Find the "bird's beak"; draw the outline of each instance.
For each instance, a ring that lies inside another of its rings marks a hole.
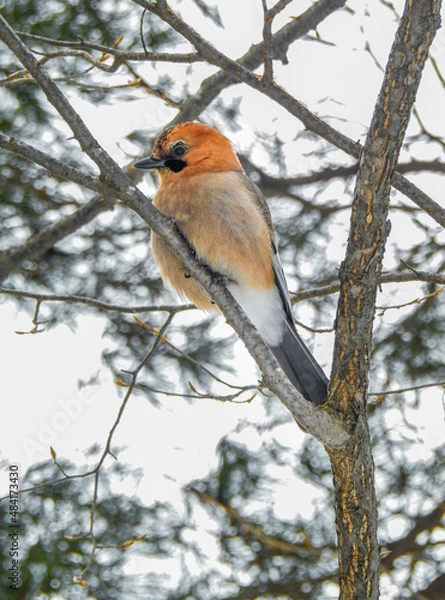
[[[157,169],[165,167],[165,159],[163,158],[161,159],[151,156],[138,161],[132,166],[139,169]]]

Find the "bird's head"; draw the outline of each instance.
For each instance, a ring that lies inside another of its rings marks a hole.
[[[231,171],[242,171],[241,165],[228,139],[223,135],[211,127],[196,122],[185,122],[165,130],[157,137],[151,156],[134,163],[135,167],[141,169],[156,169],[162,183],[168,180],[178,179],[198,174]]]

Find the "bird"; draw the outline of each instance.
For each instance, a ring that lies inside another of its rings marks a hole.
[[[247,176],[229,139],[217,130],[205,124],[187,121],[168,127],[159,134],[154,144],[151,155],[134,163],[135,168],[156,170],[159,186],[152,203],[160,212],[172,219],[195,253],[197,259],[225,282],[227,288],[270,349],[290,381],[306,400],[316,405],[322,405],[327,397],[328,379],[308,349],[296,330],[285,275],[279,258],[276,238],[268,205],[258,186]],[[181,298],[190,300],[198,309],[212,310],[216,308],[209,294],[185,269],[160,236],[152,232],[152,250],[164,283],[175,290]]]

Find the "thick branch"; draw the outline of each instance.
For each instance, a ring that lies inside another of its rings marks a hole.
[[[232,326],[244,343],[263,373],[265,385],[276,394],[298,422],[309,432],[322,442],[333,447],[346,444],[348,437],[341,420],[338,420],[329,408],[317,408],[303,398],[290,383],[281,370],[273,355],[249,320],[227,290],[213,275],[208,269],[197,262],[195,256],[172,222],[167,219],[152,206],[140,193],[134,194],[119,193],[118,197],[140,215],[154,231],[160,235],[190,273],[209,293],[225,317],[227,322]]]
[[[366,141],[362,152],[354,196],[346,257],[340,272],[341,290],[337,320],[337,341],[334,357],[335,376],[331,386],[340,386],[342,399],[353,400],[358,390],[364,400],[374,313],[375,299],[389,225],[387,218],[391,180],[396,164],[421,76],[428,49],[439,23],[438,0],[431,0],[421,3],[414,3],[416,8],[411,7],[408,1],[390,56],[384,79]]]
[[[334,364],[331,379],[331,405],[356,425],[350,448],[332,451],[328,448],[332,464],[336,502],[336,518],[339,548],[340,582],[340,598],[344,600],[378,598],[379,549],[377,539],[377,510],[374,484],[373,463],[366,417],[366,393],[376,294],[389,227],[387,219],[391,182],[430,45],[440,21],[440,0],[417,2],[408,0],[391,51],[383,82],[361,157],[354,196],[346,257],[340,271],[341,288],[337,314],[337,333],[334,351]]]

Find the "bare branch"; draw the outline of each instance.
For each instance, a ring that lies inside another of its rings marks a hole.
[[[100,478],[101,468],[105,460],[109,455],[115,458],[111,451],[111,446],[114,434],[121,420],[130,398],[134,390],[139,373],[156,351],[162,337],[173,319],[174,314],[169,314],[163,325],[160,329],[152,347],[143,359],[132,373],[132,379],[125,396],[122,402],[115,420],[109,432],[103,452],[94,470],[94,482],[92,504],[90,510],[90,516],[89,537],[92,543],[92,547],[88,561],[80,576],[80,580],[84,580],[93,562],[98,545],[94,530],[97,506],[99,484]]]
[[[29,49],[28,49],[0,14],[0,38],[4,42],[20,61],[39,85],[49,101],[54,107],[72,130],[83,150],[97,165],[102,173],[105,169],[112,177],[123,185],[125,180],[117,164],[101,147],[89,131],[84,122],[72,107],[61,91]]]
[[[427,129],[422,120],[416,107],[413,107],[413,114],[423,134],[429,139],[437,143],[445,150],[445,140],[442,136],[436,135]]]
[[[368,395],[369,397],[373,396],[378,398],[390,395],[399,395],[407,392],[424,390],[425,389],[435,387],[441,387],[445,389],[445,381],[439,381],[437,382],[425,383],[420,385],[412,386],[405,388],[401,388],[393,390],[389,390],[376,392],[369,392]]]
[[[57,46],[67,48],[96,50],[103,53],[103,55],[110,55],[114,56],[114,63],[121,64],[129,61],[144,62],[150,61],[153,62],[189,63],[194,62],[201,62],[203,59],[196,53],[187,53],[183,54],[173,53],[139,52],[126,51],[119,48],[107,46],[87,41],[82,39],[78,41],[57,40],[52,38],[21,32],[17,32],[17,35],[24,41],[36,42],[53,46]]]
[[[38,62],[43,65],[54,59],[68,57],[80,58],[89,63],[93,67],[108,73],[116,71],[120,66],[122,64],[115,59],[112,64],[108,64],[103,61],[95,59],[91,54],[83,50],[66,50],[60,50],[46,53]],[[25,79],[32,81],[28,74],[28,77],[25,71],[21,70],[0,81],[0,86],[5,86],[11,83],[20,82]]]
[[[316,27],[331,14],[345,4],[345,0],[318,0],[297,18],[293,19],[273,36],[273,57],[285,63],[287,62],[286,54],[289,47],[295,40],[300,38]],[[223,69],[204,80],[198,91],[185,102],[180,112],[171,123],[175,123],[186,120],[195,120],[207,106],[227,87],[237,82],[237,78]],[[256,69],[262,63],[264,50],[262,42],[251,47],[245,55],[238,59],[237,63],[251,70]]]
[[[377,599],[379,595],[378,580],[380,554],[377,537],[377,505],[375,496],[374,471],[366,414],[366,399],[375,301],[389,227],[387,219],[392,176],[397,164],[398,157],[430,46],[440,22],[440,2],[436,0],[414,3],[408,0],[391,50],[382,85],[361,157],[354,195],[348,244],[345,259],[340,270],[341,287],[336,320],[337,328],[330,388],[330,404],[355,424],[355,431],[351,438],[351,446],[347,451],[327,449],[331,459],[336,499],[336,519],[339,550],[340,580],[340,596],[342,600],[361,598]]]
[[[348,436],[341,421],[328,409],[315,407],[306,401],[294,388],[282,371],[272,353],[249,320],[224,286],[216,279],[211,271],[197,262],[193,252],[174,224],[154,207],[137,188],[133,187],[130,180],[106,152],[100,146],[88,130],[80,117],[69,103],[60,90],[27,48],[23,44],[0,14],[0,37],[28,70],[47,96],[48,100],[56,109],[70,127],[85,152],[99,166],[102,180],[115,189],[115,196],[131,208],[161,237],[185,267],[208,292],[218,306],[228,322],[236,331],[259,366],[264,376],[265,385],[278,396],[294,417],[303,427],[325,443],[335,446],[345,444]]]
[[[272,33],[272,26],[273,20],[279,12],[285,9],[287,5],[292,1],[290,0],[280,0],[269,10],[267,6],[267,0],[262,0],[262,3],[264,15],[263,38],[264,53],[264,67],[263,80],[269,83],[273,81],[273,63],[274,41]]]
[[[263,79],[268,82],[273,81],[273,64],[272,53],[273,49],[272,32],[272,25],[273,17],[271,13],[268,9],[266,0],[262,0],[262,3],[264,15],[263,38],[264,48],[264,66]]]
[[[10,273],[18,270],[24,261],[30,258],[37,259],[41,257],[59,241],[69,235],[76,232],[81,227],[95,218],[98,214],[112,209],[114,204],[110,201],[105,199],[101,196],[96,196],[72,214],[40,233],[35,235],[24,244],[8,251],[4,253],[0,256],[0,282],[4,280]]]
[[[312,113],[301,103],[273,82],[258,78],[255,74],[243,65],[230,59],[218,51],[172,11],[165,0],[159,0],[155,4],[144,0],[132,0],[144,8],[157,15],[185,38],[190,41],[199,53],[210,63],[219,67],[237,81],[243,82],[272,99],[301,121],[307,129],[322,137],[338,148],[357,159],[361,154],[362,146],[336,130]],[[396,174],[393,178],[394,185],[434,219],[443,227],[445,227],[445,210],[401,176]],[[184,113],[180,116],[184,119]]]
[[[356,176],[358,168],[358,163],[348,165],[331,167],[329,166],[315,172],[286,178],[282,177],[278,178],[270,175],[256,166],[245,156],[239,156],[244,169],[254,171],[260,176],[260,186],[262,190],[266,195],[275,193],[286,193],[292,187],[298,187],[322,182],[326,182],[336,178],[346,179]],[[398,174],[428,172],[445,174],[445,163],[437,159],[429,161],[427,160],[422,161],[414,159],[403,163],[398,163],[397,170]],[[393,186],[395,183],[396,177],[393,177]]]
[[[68,165],[54,158],[48,154],[32,146],[13,137],[7,136],[0,132],[0,148],[13,152],[26,159],[47,169],[52,176],[56,176],[63,180],[69,181],[96,192],[104,193],[107,190],[101,189],[100,182],[96,176],[86,173]]]
[[[4,288],[0,288],[0,294],[17,297],[33,299],[40,303],[47,302],[62,302],[87,305],[98,310],[110,311],[114,312],[135,314],[145,312],[162,312],[175,313],[192,310],[198,310],[192,305],[156,305],[124,306],[106,302],[93,298],[75,295],[64,295],[35,293],[27,291],[23,291]]]
[[[387,274],[381,275],[379,279],[379,285],[392,283],[417,282],[424,282],[437,284],[441,285],[445,284],[445,275],[420,271],[414,271],[414,272]],[[297,292],[291,293],[291,300],[293,304],[313,298],[320,297],[337,293],[340,291],[340,283],[334,283],[329,285],[323,286],[310,290],[304,290]]]
[[[376,309],[379,310],[378,316],[382,316],[389,310],[398,310],[405,307],[414,305],[415,304],[419,304],[436,296],[443,292],[445,288],[442,287],[424,296],[419,298],[419,297],[407,302],[401,304],[395,305],[391,305],[382,307],[376,306]]]

